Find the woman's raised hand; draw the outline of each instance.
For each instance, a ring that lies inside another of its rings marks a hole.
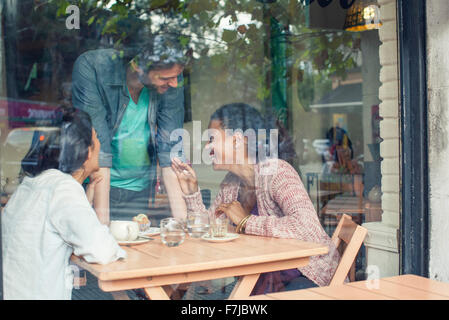
[[[90,177],[90,181],[86,189],[86,195],[88,200],[91,205],[93,205],[95,192],[95,187],[98,182],[102,181],[103,178],[102,175],[98,174],[98,172],[94,172]]]
[[[184,163],[177,158],[173,158],[171,166],[177,177],[182,191],[184,194],[188,195],[198,192],[198,185],[196,176],[195,172],[188,164]]]

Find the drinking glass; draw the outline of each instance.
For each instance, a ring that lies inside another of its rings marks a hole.
[[[174,218],[167,218],[160,221],[160,233],[162,242],[169,247],[173,247],[178,246],[184,242],[185,236],[185,232],[182,223]]]
[[[211,229],[211,236],[216,237],[225,237],[227,234],[229,221],[228,217],[224,214],[223,214],[218,217],[217,217],[212,221],[210,231]]]
[[[207,214],[197,213],[189,213],[187,216],[186,224],[188,233],[191,237],[198,238],[209,232],[210,225],[209,221],[209,217]]]

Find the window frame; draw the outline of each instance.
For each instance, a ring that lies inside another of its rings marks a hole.
[[[427,90],[426,41],[426,2],[419,0],[398,0],[399,51],[401,118],[400,128],[401,134],[401,216],[400,222],[401,242],[400,260],[401,274],[413,274],[428,277],[429,261],[429,195],[427,113],[428,109]]]

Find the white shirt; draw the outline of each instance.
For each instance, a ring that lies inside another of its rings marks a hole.
[[[107,226],[101,224],[89,202],[81,185],[70,174],[65,174],[58,170],[50,169],[33,178],[26,177],[8,202],[2,213],[3,285],[3,291],[4,299],[71,299],[73,283],[73,274],[77,267],[68,263],[72,253],[78,256],[82,256],[87,262],[105,264],[126,257],[126,252],[121,249],[111,234]]]

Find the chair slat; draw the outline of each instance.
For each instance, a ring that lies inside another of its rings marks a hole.
[[[358,226],[353,235],[351,240],[346,248],[330,284],[330,285],[334,285],[343,284],[347,276],[354,261],[366,235],[367,231],[365,228]]]
[[[337,248],[342,240],[346,245],[338,266],[331,281],[330,286],[343,284],[354,262],[358,252],[367,234],[367,229],[353,222],[351,216],[344,214],[341,218],[339,223],[332,237],[332,241],[336,244]]]
[[[342,227],[338,235],[338,237],[342,240],[347,244],[351,241],[352,238],[354,233],[358,226],[356,223],[351,220],[347,219],[344,219],[343,222]]]

